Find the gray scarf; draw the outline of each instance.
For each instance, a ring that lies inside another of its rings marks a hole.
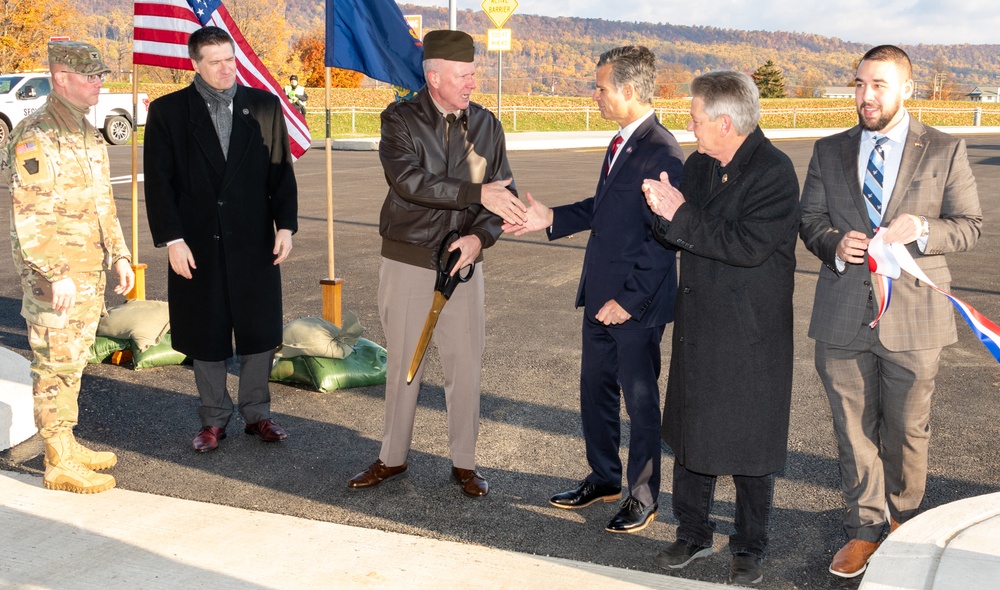
[[[194,85],[197,91],[206,101],[210,116],[218,136],[224,156],[228,156],[233,114],[229,107],[236,93],[237,85],[235,84],[230,88],[221,92],[208,85],[199,74],[195,74]]]

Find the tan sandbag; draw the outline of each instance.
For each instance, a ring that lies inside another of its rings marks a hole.
[[[130,300],[122,305],[109,309],[106,316],[102,317],[98,326],[97,335],[120,339],[131,339],[138,351],[144,351],[148,348],[157,344],[169,330],[169,313],[167,301]]]
[[[276,358],[290,358],[298,356],[305,356],[338,359],[344,359],[351,354],[365,330],[354,313],[346,311],[343,317],[343,326],[339,328],[335,325],[321,318],[313,317],[305,317],[294,320],[283,326],[282,345],[276,353]]]

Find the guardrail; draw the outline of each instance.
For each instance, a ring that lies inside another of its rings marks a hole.
[[[507,132],[528,131],[572,131],[615,130],[617,125],[601,118],[598,107],[569,108],[508,105],[502,108],[501,119]],[[762,108],[761,113],[761,126],[768,128],[815,128],[848,127],[857,124],[857,111],[852,107],[822,108]],[[946,108],[917,106],[911,103],[908,107],[911,114],[922,122],[937,126],[1000,126],[1000,105]],[[331,109],[331,134],[379,135],[379,115],[383,109],[379,107],[335,107]],[[677,108],[656,108],[656,116],[669,129],[685,129],[689,119],[689,110]],[[319,108],[308,108],[309,116],[323,118],[326,110]]]

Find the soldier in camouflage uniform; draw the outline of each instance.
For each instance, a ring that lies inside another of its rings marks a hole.
[[[95,452],[77,443],[71,431],[77,422],[80,381],[104,306],[105,269],[114,269],[119,279],[113,291],[124,295],[134,286],[134,275],[113,199],[107,150],[99,132],[85,119],[90,107],[96,105],[105,74],[110,71],[94,46],[78,42],[50,42],[48,48],[53,90],[46,103],[12,130],[3,163],[3,171],[12,194],[11,238],[14,262],[20,273],[24,294],[21,313],[27,322],[29,342],[35,358],[31,364],[35,421],[45,444],[45,488],[95,494],[115,486],[114,477],[94,472],[114,466],[118,458],[111,452]]]

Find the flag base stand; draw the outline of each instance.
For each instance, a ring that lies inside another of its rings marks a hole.
[[[337,278],[332,279],[322,279],[320,283],[322,287],[322,317],[327,321],[332,323],[337,326],[342,326],[342,291],[343,279]]]
[[[133,264],[132,266],[135,276],[134,286],[132,290],[126,294],[126,299],[131,300],[145,300],[145,270],[148,265],[144,264]]]

